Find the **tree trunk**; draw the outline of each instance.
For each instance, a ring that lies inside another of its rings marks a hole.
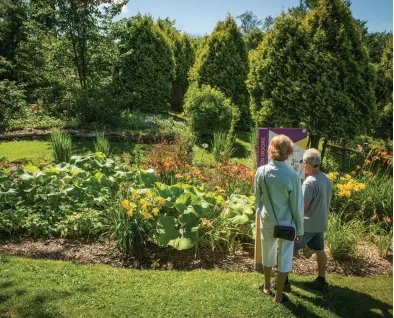
[[[323,166],[323,161],[326,151],[328,142],[327,138],[324,138],[323,147],[322,145],[321,160],[321,169]]]
[[[315,136],[317,135],[313,135],[311,136],[310,137],[310,147],[313,148],[314,148],[318,150],[320,139],[321,137],[319,135]]]

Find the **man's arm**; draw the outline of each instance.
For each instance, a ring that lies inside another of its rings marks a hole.
[[[307,213],[310,206],[310,204],[312,201],[313,194],[313,190],[312,186],[308,181],[304,181],[302,188],[304,200],[304,214],[306,214]]]
[[[307,213],[311,202],[306,200],[304,200],[304,215]]]

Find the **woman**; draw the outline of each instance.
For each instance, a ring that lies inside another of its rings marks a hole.
[[[271,286],[271,279],[272,267],[277,265],[277,247],[279,247],[278,264],[278,275],[276,285],[276,294],[274,298],[274,303],[281,303],[289,300],[288,296],[282,292],[288,272],[292,271],[292,265],[294,242],[286,240],[274,238],[274,229],[275,225],[294,226],[296,231],[296,242],[300,241],[303,234],[303,203],[301,182],[299,174],[291,170],[285,162],[292,154],[294,149],[294,145],[290,138],[284,135],[278,135],[271,140],[268,150],[268,154],[270,161],[267,165],[258,167],[255,178],[255,187],[256,209],[260,216],[261,224],[262,252],[262,259],[264,270],[265,285],[262,287],[264,294],[272,295]]]

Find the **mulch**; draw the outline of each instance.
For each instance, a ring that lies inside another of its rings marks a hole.
[[[135,252],[135,257],[126,262],[122,261],[121,254],[116,250],[114,242],[109,241],[97,242],[85,242],[69,239],[45,239],[25,237],[10,239],[0,237],[0,253],[35,258],[70,261],[80,264],[104,264],[116,267],[121,267],[143,269],[153,268],[159,270],[175,269],[180,270],[223,270],[243,272],[250,272],[254,271],[253,260],[253,251],[240,251],[231,254],[216,252],[201,252],[196,259],[194,249],[178,251],[172,249],[152,247],[143,250]],[[360,276],[385,275],[392,276],[393,270],[392,255],[386,259],[380,257],[376,246],[369,242],[365,241],[359,243],[355,257],[342,260],[335,260],[328,254],[327,274],[334,274]],[[316,256],[307,249],[301,251],[295,257],[293,265],[293,272],[302,275],[315,275],[317,270]]]

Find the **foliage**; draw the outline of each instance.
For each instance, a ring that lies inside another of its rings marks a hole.
[[[24,93],[23,89],[14,82],[8,80],[0,81],[0,110],[1,108],[0,116],[0,131],[4,131],[8,127],[10,119],[21,109],[22,109],[25,104],[24,97]]]
[[[198,136],[207,135],[205,134],[211,135],[216,131],[228,132],[229,128],[238,121],[239,115],[238,111],[231,101],[225,97],[223,93],[215,89],[208,85],[203,85],[200,87],[195,84],[190,86],[185,98],[185,110],[191,130]]]
[[[276,19],[274,28],[264,38],[257,50],[251,53],[251,70],[249,74],[248,84],[251,97],[251,108],[256,124],[263,126],[271,126],[308,127],[312,140],[311,147],[317,148],[320,136],[332,139],[345,138],[350,139],[354,136],[373,128],[376,113],[374,88],[375,82],[375,71],[369,59],[366,47],[362,41],[360,29],[351,15],[349,8],[340,0],[335,0],[329,3],[325,1],[318,2],[317,7],[305,15],[299,15],[293,11]]]
[[[116,240],[117,249],[121,252],[124,259],[127,259],[131,257],[139,246],[143,246],[145,243],[150,229],[149,224],[142,215],[134,212],[135,208],[135,204],[125,199],[122,203],[118,201],[115,205],[115,207],[111,207],[107,218],[109,219],[108,234]],[[127,213],[124,212],[126,208]]]
[[[105,133],[106,132],[101,132],[97,131],[96,134],[96,141],[94,142],[95,152],[98,153],[102,153],[106,156],[108,157],[110,154],[110,147],[109,140],[106,138]]]
[[[144,166],[146,169],[150,168],[154,169],[155,173],[159,176],[164,183],[169,184],[176,183],[180,176],[190,168],[192,158],[192,154],[190,146],[184,140],[176,138],[175,140],[171,141],[164,139],[160,143],[156,144],[144,162]],[[191,175],[189,180],[191,180],[192,176]],[[194,176],[198,178],[198,175]]]
[[[206,179],[205,186],[209,189],[214,189],[218,191],[223,191],[223,194],[228,197],[234,193],[249,196],[253,193],[253,187],[254,181],[255,169],[251,169],[241,164],[229,164],[225,165],[220,165],[213,169],[204,169],[204,175]]]
[[[9,119],[8,131],[23,129],[33,129],[56,128],[63,128],[70,125],[70,122],[64,120],[47,114],[36,104],[32,104],[27,107],[21,107],[14,119]]]
[[[309,102],[306,109],[310,115],[306,117],[305,123],[312,135],[317,137],[322,136],[330,138],[337,137],[351,138],[356,135],[370,131],[375,123],[376,113],[376,108],[374,87],[376,74],[361,36],[361,30],[353,17],[349,8],[350,4],[340,0],[328,1],[319,1],[315,9],[306,17],[307,29],[311,39],[312,56],[314,60],[314,68],[318,73],[314,72],[308,83],[313,83],[315,78],[324,78],[315,89],[311,90],[307,98]],[[334,131],[337,136],[333,136]]]
[[[173,50],[175,61],[175,76],[172,85],[172,109],[176,111],[183,111],[183,103],[184,95],[189,85],[188,76],[189,70],[195,61],[195,52],[190,37],[185,34],[181,34],[174,26],[174,22],[170,21],[168,18],[164,20],[159,18],[156,23],[166,36]]]
[[[377,107],[379,115],[379,122],[376,128],[375,135],[381,138],[388,139],[392,140],[393,124],[393,89],[392,91],[393,83],[393,40],[391,35],[386,42],[386,46],[383,52],[381,61],[378,67],[378,77],[377,81],[376,90]]]
[[[246,34],[251,31],[259,28],[263,23],[253,12],[247,10],[247,11],[240,15],[235,18],[240,20],[241,24],[240,28],[243,34]]]
[[[250,114],[248,106],[249,102],[249,97],[245,81],[247,78],[249,66],[247,50],[241,33],[232,17],[228,16],[224,22],[219,22],[210,36],[203,40],[196,53],[196,62],[190,71],[189,76],[190,81],[199,85],[209,85],[225,94],[239,110],[241,122],[237,123],[240,127],[245,128],[249,127],[250,121]]]
[[[282,14],[277,20],[273,30],[265,35],[263,41],[256,50],[250,53],[250,64],[251,66],[247,83],[251,98],[251,112],[256,125],[262,127],[280,126],[289,127],[298,127],[301,122],[301,118],[305,104],[311,101],[304,101],[304,95],[307,88],[306,67],[310,62],[309,51],[309,43],[306,31],[302,26],[301,21],[294,16]],[[275,74],[274,79],[271,74]]]
[[[244,39],[246,46],[249,52],[250,51],[256,49],[262,41],[264,36],[264,32],[259,29],[254,29],[245,34]]]
[[[150,112],[158,112],[167,110],[170,103],[172,80],[173,82],[175,64],[173,51],[161,30],[154,24],[153,19],[149,16],[143,16],[139,14],[127,21],[127,26],[121,34],[119,45],[120,56],[115,69],[114,78],[120,93],[122,95],[124,106],[134,110],[135,109]]]
[[[243,196],[235,196],[230,198],[230,201],[224,202],[223,196],[207,192],[203,193],[203,188],[180,183],[170,186],[160,183],[155,183],[154,188],[136,190],[132,188],[130,198],[122,200],[123,213],[133,220],[128,221],[134,227],[134,219],[143,219],[149,222],[151,230],[149,236],[154,243],[160,246],[170,246],[178,250],[188,249],[198,245],[200,227],[210,226],[213,220],[221,216],[234,224],[242,225],[249,222],[249,230],[251,229],[250,224],[253,219],[253,201]],[[124,227],[124,232],[121,237],[134,234],[126,234],[135,232],[135,228]],[[236,235],[229,229],[227,229],[228,235]],[[220,212],[223,208],[225,209],[222,214]],[[221,236],[221,232],[216,234]],[[239,230],[238,234],[243,231]]]
[[[333,258],[340,259],[355,256],[356,248],[358,240],[362,237],[364,232],[365,232],[363,223],[354,219],[353,221],[345,222],[341,216],[335,214],[330,216],[329,221],[328,230],[325,237],[330,253]]]
[[[64,132],[57,129],[53,129],[51,133],[51,142],[53,158],[55,163],[69,162],[70,158],[71,158],[72,148],[72,143],[70,135]]]

